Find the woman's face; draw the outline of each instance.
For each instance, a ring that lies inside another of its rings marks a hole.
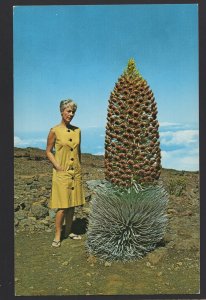
[[[67,106],[67,108],[66,106],[61,114],[62,115],[62,119],[66,124],[70,123],[73,118],[75,114],[75,110],[73,106]]]

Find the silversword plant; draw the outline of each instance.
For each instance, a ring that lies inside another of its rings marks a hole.
[[[148,252],[155,248],[162,239],[166,230],[167,218],[166,212],[168,200],[167,194],[164,188],[158,180],[160,175],[161,165],[159,134],[158,130],[159,126],[157,118],[157,107],[153,93],[147,83],[138,72],[136,68],[134,59],[130,59],[126,69],[117,82],[110,96],[108,110],[105,141],[105,177],[107,184],[104,188],[100,188],[96,190],[96,195],[91,204],[91,211],[89,219],[88,231],[87,248],[90,253],[98,256],[104,260],[122,260],[124,261],[141,258]]]

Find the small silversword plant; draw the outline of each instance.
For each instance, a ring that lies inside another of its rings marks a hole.
[[[120,260],[125,261],[142,258],[146,253],[154,249],[158,243],[162,240],[166,229],[167,218],[165,214],[165,211],[167,203],[167,194],[165,190],[162,186],[154,185],[156,186],[149,186],[141,190],[137,190],[134,186],[127,190],[121,191],[115,188],[109,189],[103,189],[99,188],[94,199],[93,199],[88,229],[87,233],[88,237],[86,244],[88,251],[93,254],[104,260]]]

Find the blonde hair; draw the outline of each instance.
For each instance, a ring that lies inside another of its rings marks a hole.
[[[65,99],[67,100],[62,100],[60,103],[60,112],[62,113],[64,109],[68,106],[69,106],[73,107],[76,112],[77,108],[77,104],[71,99]]]

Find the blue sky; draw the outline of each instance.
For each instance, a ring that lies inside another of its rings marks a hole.
[[[87,152],[95,154],[104,152],[104,130],[108,100],[115,83],[125,68],[129,59],[133,57],[141,74],[147,81],[154,93],[158,107],[158,119],[161,125],[160,130],[164,167],[176,168],[176,160],[186,158],[179,168],[198,169],[198,103],[199,99],[198,90],[198,4],[148,5],[136,5],[118,5],[28,6],[15,6],[14,11],[14,115],[15,145],[20,147],[40,145],[44,147],[47,133],[51,127],[60,122],[59,105],[60,100],[67,98],[73,98],[78,104],[78,110],[73,123],[81,127],[83,135],[82,148]]]

